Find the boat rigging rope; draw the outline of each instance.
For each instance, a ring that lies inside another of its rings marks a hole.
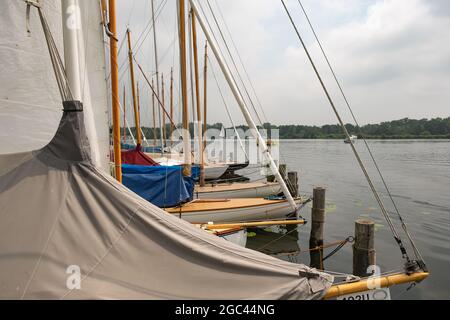
[[[27,6],[26,10],[27,32],[30,32],[29,25],[31,5],[37,8],[40,20],[42,26],[46,41],[52,65],[57,82],[58,88],[63,102],[64,101],[72,101],[73,97],[67,76],[65,71],[64,64],[59,53],[46,18],[42,10],[40,3],[35,1],[25,1]]]
[[[424,263],[419,257],[419,261],[411,261],[404,245],[394,225],[392,220],[383,203],[366,169],[362,160],[353,143],[349,143],[353,152],[375,198],[383,214],[400,249],[402,256],[406,261],[406,265],[405,266],[408,271],[414,270],[418,265],[423,270],[427,269]],[[300,42],[317,77],[328,100],[347,138],[350,140],[350,135],[324,83],[312,58],[300,33],[284,0],[280,0],[296,33]],[[413,250],[416,252],[417,249]]]
[[[321,43],[309,17],[301,1],[302,0],[297,0],[314,36],[319,47],[324,57],[341,94],[358,130],[358,134],[363,140],[366,148],[368,152],[384,186],[400,221],[403,229],[407,236],[418,260],[423,262],[424,261],[412,238],[400,213],[395,201],[389,188],[378,164],[369,145],[365,136],[362,131],[361,127],[358,122],[352,108],[339,80],[338,79],[336,74]]]
[[[220,95],[226,110],[227,114],[232,125],[237,138],[241,148],[245,155],[247,162],[249,158],[244,146],[241,138],[238,132],[231,114],[225,99],[214,70],[213,65],[208,55],[207,57],[208,61],[210,66],[211,66],[211,72],[212,74],[218,89]]]
[[[211,13],[218,30],[223,41],[226,49],[233,65],[236,71],[238,77],[242,85],[248,99],[256,116],[261,127],[263,127],[263,122],[260,117],[258,113],[251,97],[249,93],[237,66],[237,65],[226,40],[219,23],[213,10],[210,4],[209,0],[206,0],[207,5]],[[241,94],[243,97],[242,93]]]

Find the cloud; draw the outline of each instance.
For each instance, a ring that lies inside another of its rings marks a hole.
[[[450,3],[445,0],[303,0],[304,4],[354,108],[362,123],[375,122],[405,117],[418,118],[450,115],[450,80],[450,43],[447,31],[450,27]],[[318,124],[336,122],[327,101],[299,43],[280,2],[276,0],[217,0],[264,108],[268,122],[277,123]],[[286,0],[291,10],[312,55],[339,108],[349,120],[342,100],[302,14],[296,0]],[[161,52],[169,47],[174,34],[174,6],[167,6],[159,22]],[[221,98],[211,74],[209,74],[210,122],[227,122]],[[236,122],[242,123],[243,119],[225,82],[221,76],[219,82]],[[140,59],[151,60],[151,47],[148,43]],[[162,65],[166,72],[177,58],[166,58]],[[215,0],[209,0],[220,22],[221,16]],[[120,1],[128,3],[123,12],[130,12],[131,1]],[[144,9],[135,9],[141,16],[145,16]],[[228,38],[229,44],[237,62],[239,61]],[[134,0],[142,7],[145,1]],[[143,25],[143,21],[135,21],[135,25]],[[215,63],[214,68],[217,74],[219,70]],[[206,11],[206,1],[201,2]],[[215,22],[209,15],[210,24]],[[147,62],[149,70],[152,63]],[[203,36],[199,39],[203,45]]]

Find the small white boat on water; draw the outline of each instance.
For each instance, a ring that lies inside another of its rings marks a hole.
[[[344,141],[344,143],[350,144],[351,143],[355,143],[357,139],[357,136],[353,135],[351,135],[349,140],[349,138],[346,138]]]
[[[282,191],[280,185],[276,182],[251,182],[247,183],[240,183],[218,184],[210,184],[203,187],[196,186],[194,193],[194,197],[197,199],[225,199],[248,198],[262,198],[278,194]]]
[[[288,200],[270,200],[262,198],[243,198],[241,199],[215,199],[195,200],[178,207],[164,209],[166,212],[192,223],[207,223],[213,220],[215,223],[226,222],[233,222],[252,221],[274,219],[283,219],[294,212]],[[298,198],[294,200],[298,206],[305,202],[303,198]]]

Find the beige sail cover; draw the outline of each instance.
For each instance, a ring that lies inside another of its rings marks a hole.
[[[22,0],[0,0],[0,129],[0,154],[21,152],[35,150],[44,146],[51,140],[57,129],[61,116],[61,102],[45,39],[37,12],[34,8],[30,11],[29,27],[30,33],[27,32],[26,3]],[[90,116],[87,123],[90,141],[97,154],[95,161],[102,170],[109,173],[109,142],[107,90],[104,43],[99,0],[80,0],[79,5],[81,28],[78,33],[80,76],[83,103]],[[60,0],[40,0],[42,8],[59,51],[63,59],[62,14]]]
[[[58,131],[52,141],[43,149],[32,152],[0,156],[0,299],[266,299],[308,299],[321,298],[330,286],[333,278],[303,265],[286,262],[236,245],[210,234],[168,214],[139,197],[93,166],[90,159],[90,148],[85,132],[82,112],[64,112]],[[75,107],[76,103],[65,103],[65,107]]]

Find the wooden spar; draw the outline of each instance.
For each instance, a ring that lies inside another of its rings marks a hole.
[[[133,101],[133,105],[135,121],[135,127],[136,133],[137,145],[141,145],[142,144],[142,140],[140,124],[139,113],[137,102],[137,98],[135,84],[134,67],[133,58],[133,54],[131,44],[131,33],[130,29],[127,29],[128,46],[129,52],[128,50],[129,62],[130,70],[131,86]]]
[[[155,95],[153,91],[152,94],[152,105],[153,123],[153,145],[156,146],[157,131],[156,130],[156,120],[155,103]],[[154,80],[152,77],[152,88],[154,85]]]
[[[354,282],[334,285],[330,288],[326,294],[323,299],[330,299],[345,295],[362,292],[375,288],[386,288],[394,285],[398,285],[408,283],[412,283],[419,282],[425,279],[430,275],[426,272],[419,272],[410,275],[406,274],[397,274],[386,276],[369,278]]]
[[[156,30],[155,14],[154,5],[154,0],[151,0],[152,18],[153,35],[154,45],[155,68],[156,76],[156,85],[158,96],[160,92],[159,73],[158,56]],[[163,155],[164,151],[164,147],[163,134],[162,127],[161,110],[162,109],[158,108],[158,115],[160,127],[160,134],[161,152]]]
[[[305,224],[305,220],[281,220],[277,221],[273,220],[275,221],[270,221],[248,222],[237,223],[217,224],[203,224],[202,227],[203,227],[210,230],[221,229],[233,228],[238,227],[246,228],[255,227],[272,226],[277,225],[301,225]]]
[[[126,89],[124,84],[123,97],[123,138],[124,144],[126,141]]]
[[[208,71],[207,62],[208,57],[207,52],[208,47],[208,43],[206,40],[205,44],[204,61],[204,94],[203,101],[204,105],[203,116],[203,132],[206,133],[207,129],[207,69]],[[206,138],[203,142],[203,151],[206,149]],[[203,152],[203,157],[205,156]]]
[[[111,76],[112,98],[113,126],[114,159],[115,167],[115,176],[118,182],[122,183],[121,158],[120,124],[120,118],[119,83],[118,60],[117,34],[116,11],[116,0],[109,0],[109,29],[112,34],[110,37],[110,54]]]
[[[195,87],[196,97],[196,106],[198,133],[198,149],[200,160],[200,177],[199,182],[201,187],[205,186],[205,165],[203,153],[203,139],[202,124],[201,105],[200,96],[199,73],[199,69],[198,56],[197,43],[196,20],[195,15],[191,8],[192,39],[194,62]]]
[[[183,152],[184,156],[183,173],[184,176],[191,176],[191,160],[190,143],[189,124],[188,103],[187,80],[187,71],[186,48],[186,32],[185,27],[186,23],[185,14],[185,0],[178,0],[178,8],[179,12],[178,16],[179,20],[179,35],[180,39],[179,43],[180,47],[180,65],[182,97],[183,119],[183,144],[184,142]]]
[[[161,94],[162,106],[165,110],[165,89],[164,80],[164,76],[165,75],[161,74]],[[163,113],[162,122],[162,129],[164,145],[166,145],[167,138],[166,129],[166,115],[167,114]]]
[[[173,88],[174,84],[173,73],[173,68],[171,68],[171,72],[170,91],[170,115],[171,119],[173,119],[174,107],[174,101]],[[174,123],[172,122],[171,121],[170,128],[170,139],[172,139],[172,136],[175,129]]]
[[[134,60],[138,67],[138,68],[147,84],[150,88],[151,89],[158,104],[162,110],[169,119],[174,126],[174,124],[173,120],[170,115],[164,107],[153,85],[152,85],[147,77],[144,72],[142,68],[136,60],[135,58]]]
[[[283,180],[276,164],[268,149],[266,142],[259,132],[257,127],[248,109],[244,99],[240,92],[237,84],[233,77],[231,72],[218,48],[217,44],[214,40],[209,29],[206,26],[204,19],[199,12],[197,2],[196,0],[190,0],[190,3],[208,41],[212,50],[216,57],[220,67],[239,106],[254,137],[257,141],[260,150],[270,165],[271,170],[278,180],[284,194],[294,212],[297,212],[298,208],[294,199],[291,195],[287,186]]]

